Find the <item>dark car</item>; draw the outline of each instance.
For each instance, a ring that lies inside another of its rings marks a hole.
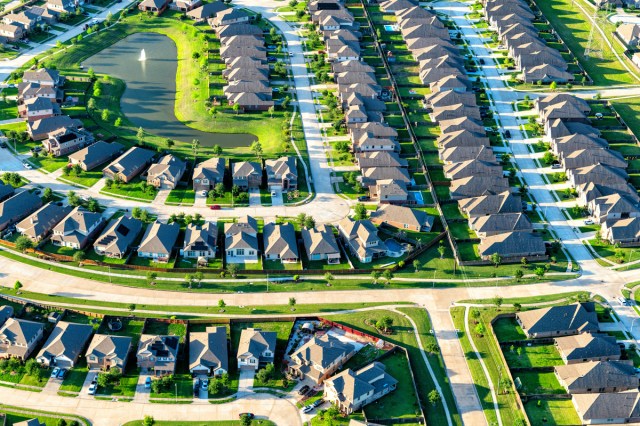
[[[277,58],[273,56],[268,56],[267,58],[268,62],[276,62],[277,60]]]
[[[314,388],[310,388],[306,393],[306,396],[312,396],[317,392]]]
[[[368,196],[360,196],[356,199],[359,201],[369,201],[370,199],[370,197]]]
[[[481,58],[480,60],[479,58],[479,62],[482,66],[483,65],[485,64],[485,60]]]
[[[511,135],[510,130],[506,130],[504,133],[505,138],[511,138]]]
[[[7,146],[5,142],[0,142],[0,148],[7,148]]]
[[[216,205],[211,205],[210,208],[212,210],[219,210],[221,209],[220,205],[214,204]]]
[[[67,373],[68,370],[61,368],[57,375],[57,378],[60,379],[64,379],[66,377]]]
[[[310,386],[306,385],[299,389],[298,393],[299,395],[303,395],[307,392],[308,392],[310,388],[308,387]]]
[[[324,399],[320,399],[316,400],[313,404],[311,404],[314,408],[319,406],[323,404],[325,402]]]

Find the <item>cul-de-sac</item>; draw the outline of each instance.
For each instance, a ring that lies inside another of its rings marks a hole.
[[[640,0],[0,0],[0,426],[512,426],[640,424],[640,51]]]

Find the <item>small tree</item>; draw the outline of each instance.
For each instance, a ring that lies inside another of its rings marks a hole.
[[[477,322],[481,315],[480,311],[477,309],[472,309],[470,312],[471,317]]]
[[[143,422],[143,426],[153,426],[155,423],[155,421],[153,417],[149,415],[145,415]]]
[[[481,337],[486,333],[486,329],[483,323],[478,323],[475,328],[474,330],[477,335]]]
[[[502,393],[507,394],[511,388],[512,383],[510,379],[506,377],[504,377],[500,380],[499,387],[501,389]]]
[[[534,274],[540,279],[544,277],[546,271],[544,267],[538,267],[534,270]]]
[[[157,273],[156,273],[152,271],[148,271],[146,275],[147,283],[150,285],[155,282],[155,281],[157,278]]]
[[[435,406],[441,400],[441,396],[439,392],[435,389],[434,389],[430,391],[428,395],[428,399],[431,404]]]
[[[374,284],[376,284],[378,280],[381,276],[381,272],[377,271],[373,271],[371,274],[373,281]]]
[[[227,272],[233,277],[231,278],[236,278],[239,270],[238,264],[232,263],[227,265]]]
[[[27,250],[33,248],[34,244],[32,240],[29,237],[22,235],[16,239],[15,244],[15,248],[19,251],[23,253]]]
[[[440,259],[444,259],[443,258],[446,252],[446,246],[445,246],[443,241],[441,240],[437,250],[440,256]]]
[[[47,202],[52,200],[53,198],[53,190],[49,187],[48,187],[44,189],[43,193],[43,197]]]
[[[357,203],[354,207],[354,219],[357,220],[362,220],[366,219],[368,215],[366,207],[361,203]]]
[[[73,258],[74,262],[81,263],[85,258],[85,253],[82,251],[78,250],[73,254]]]
[[[554,81],[552,81],[550,85],[551,92],[552,91],[556,91],[557,87],[557,83]]]
[[[219,308],[223,308],[226,307],[226,304],[224,300],[222,299],[221,298],[218,302],[218,306]]]
[[[223,149],[218,145],[217,144],[213,146],[212,151],[214,155],[219,157],[223,153]]]
[[[136,137],[137,139],[139,144],[141,144],[144,142],[145,132],[143,128],[141,127],[139,127],[138,132],[137,130]]]
[[[494,305],[499,308],[502,304],[503,302],[503,298],[500,296],[496,296],[495,298],[494,296],[493,303]]]
[[[250,149],[251,151],[256,157],[261,158],[263,153],[263,149],[262,144],[258,141],[256,141],[251,144]]]
[[[517,282],[519,282],[522,278],[524,274],[522,270],[523,269],[517,269],[514,274]]]
[[[275,110],[274,106],[270,106],[268,109],[268,113],[269,113],[271,118],[273,118],[273,115]]]
[[[22,283],[20,281],[16,281],[14,284],[14,290],[18,291],[19,290],[23,287]]]
[[[25,363],[25,370],[27,374],[27,375],[37,377],[40,369],[40,367],[38,363],[35,359],[31,358]]]
[[[491,255],[491,261],[494,265],[496,268],[501,264],[502,260],[502,256],[497,252],[496,252]]]
[[[293,309],[295,307],[296,303],[296,299],[294,297],[290,297],[288,302],[289,306]]]
[[[392,279],[393,279],[393,274],[391,270],[386,268],[382,275],[389,284]]]
[[[386,316],[381,317],[375,324],[376,328],[385,332],[388,332],[391,327],[392,327],[393,323],[393,319],[391,317],[384,315]]]
[[[332,281],[334,279],[333,275],[329,272],[327,272],[326,274],[325,272],[324,279],[327,281]]]
[[[522,309],[522,305],[521,304],[516,302],[516,303],[513,304],[513,306],[516,311],[520,311]]]
[[[413,265],[415,272],[418,272],[422,266],[420,261],[417,259],[416,258],[413,262]]]
[[[241,426],[251,426],[252,421],[250,416],[247,414],[245,413],[240,416]]]

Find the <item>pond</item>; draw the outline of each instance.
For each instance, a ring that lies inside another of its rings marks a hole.
[[[136,33],[118,42],[83,62],[85,69],[92,68],[98,73],[106,74],[123,80],[127,86],[121,100],[121,110],[133,124],[155,135],[187,142],[197,138],[203,147],[217,144],[223,147],[239,147],[248,146],[258,138],[251,134],[208,133],[189,127],[176,118],[174,110],[175,104],[177,60],[177,49],[175,43],[167,36],[155,33]],[[146,61],[139,61],[142,47],[145,51]]]

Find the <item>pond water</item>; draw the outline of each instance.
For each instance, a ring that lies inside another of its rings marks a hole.
[[[177,50],[175,43],[167,36],[155,33],[136,33],[120,41],[83,62],[85,69],[92,67],[97,73],[103,73],[123,80],[127,86],[121,100],[121,109],[132,123],[150,133],[164,137],[187,142],[197,138],[203,147],[217,144],[223,147],[237,147],[248,146],[258,138],[251,134],[212,133],[200,131],[187,126],[176,118],[174,110],[176,86]],[[139,60],[143,47],[146,55],[146,61]]]

